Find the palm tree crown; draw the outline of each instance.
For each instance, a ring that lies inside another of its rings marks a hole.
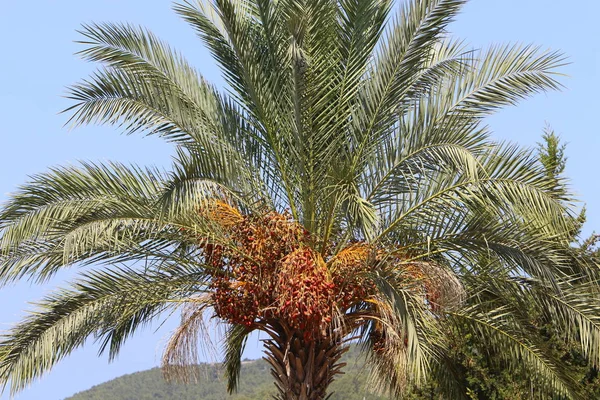
[[[175,145],[176,154],[170,171],[117,164],[90,164],[61,168],[33,177],[0,210],[0,280],[5,283],[24,278],[43,281],[67,266],[93,266],[68,287],[45,297],[30,315],[4,335],[0,347],[0,381],[17,392],[93,336],[113,358],[136,329],[179,308],[183,321],[168,343],[163,360],[167,377],[186,377],[186,365],[194,362],[200,333],[210,315],[225,323],[224,356],[230,391],[236,388],[245,340],[252,331],[266,332],[265,349],[281,399],[325,399],[329,384],[344,366],[338,362],[349,340],[359,340],[381,388],[400,395],[406,386],[434,375],[454,399],[463,394],[449,355],[451,325],[467,327],[484,351],[491,351],[508,367],[526,364],[539,392],[576,398],[577,385],[538,341],[527,314],[533,309],[550,316],[559,328],[578,338],[591,361],[600,363],[600,325],[593,268],[569,246],[575,223],[570,200],[531,152],[492,140],[482,118],[535,93],[560,87],[556,79],[563,55],[529,46],[498,46],[477,52],[447,37],[446,29],[465,0],[411,0],[395,8],[389,0],[214,0],[176,4],[173,9],[193,27],[220,67],[227,85],[223,92],[211,85],[178,53],[144,29],[120,24],[95,24],[82,27],[82,57],[102,65],[90,78],[70,87],[72,125],[99,123],[116,125],[128,134],[143,133],[161,136]]]

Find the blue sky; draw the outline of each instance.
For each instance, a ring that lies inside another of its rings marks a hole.
[[[217,69],[188,26],[170,10],[171,4],[168,0],[103,0],[99,1],[59,0],[18,1],[0,0],[0,134],[2,150],[0,157],[0,202],[30,175],[44,171],[50,166],[75,163],[79,160],[117,161],[168,166],[172,148],[155,138],[127,137],[110,127],[86,127],[71,131],[64,127],[67,117],[59,112],[70,104],[63,96],[66,87],[89,74],[95,67],[80,60],[73,54],[78,50],[76,30],[84,23],[95,21],[129,22],[146,26],[184,53],[206,78],[217,83],[221,82]],[[600,3],[596,0],[559,1],[537,0],[472,0],[451,28],[452,32],[477,48],[507,42],[532,43],[563,51],[569,58],[570,64],[564,67],[564,91],[539,95],[522,103],[517,107],[503,110],[488,120],[498,139],[514,141],[524,146],[535,146],[546,123],[550,124],[568,144],[567,174],[575,191],[588,208],[588,222],[585,232],[600,231],[600,190],[597,179],[600,138],[596,122],[600,89],[600,46],[597,40],[596,17],[600,12]],[[97,347],[92,343],[62,362],[49,374],[16,397],[17,400],[61,399],[117,376],[157,366],[162,343],[177,321],[172,320],[156,332],[149,328],[131,341],[117,360],[109,365],[105,356],[97,358]],[[7,329],[23,315],[29,304],[73,274],[67,270],[46,286],[34,286],[24,283],[0,289],[0,330]],[[248,356],[259,357],[258,340],[249,342]],[[5,393],[0,400],[9,399]]]

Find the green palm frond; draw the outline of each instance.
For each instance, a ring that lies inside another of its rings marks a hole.
[[[365,146],[369,140],[376,142],[378,137],[382,136],[381,128],[386,129],[395,121],[395,111],[403,104],[398,104],[398,99],[402,99],[408,103],[412,100],[407,92],[419,77],[413,73],[429,62],[430,50],[444,34],[446,26],[450,23],[465,2],[461,0],[434,0],[420,1],[414,0],[407,3],[386,33],[383,47],[377,51],[372,73],[362,95],[364,99],[365,115],[361,120],[365,122],[364,131],[360,140],[361,146]],[[377,126],[380,133],[373,132]]]
[[[0,242],[2,251],[4,280],[13,280],[28,274],[39,274],[42,281],[58,268],[81,259],[79,255],[89,250],[93,252],[117,250],[131,243],[123,228],[127,227],[137,234],[158,233],[160,229],[156,223],[152,226],[154,215],[153,205],[156,195],[160,192],[162,179],[157,171],[128,168],[122,165],[101,165],[85,164],[80,168],[73,167],[59,169],[34,177],[31,184],[24,186],[12,198],[2,212],[3,227]],[[77,242],[76,247],[70,239],[85,236],[86,232],[91,235],[85,239],[88,244]],[[112,241],[105,235],[107,226],[113,231]],[[109,240],[103,242],[101,238]]]
[[[150,32],[128,25],[107,24],[83,26],[81,33],[85,39],[79,42],[87,47],[78,53],[85,59],[105,64],[107,69],[98,71],[92,80],[73,86],[69,97],[78,102],[66,111],[75,111],[70,120],[76,125],[98,122],[122,125],[129,134],[142,129],[176,140],[188,138],[198,141],[201,135],[212,135],[218,128],[215,119],[219,106],[215,90],[187,63],[179,53],[173,51]]]
[[[498,360],[504,361],[507,368],[514,366],[514,360],[520,360],[525,367],[531,371],[531,375],[539,387],[549,394],[554,393],[576,399],[580,398],[578,391],[578,383],[560,365],[559,360],[552,360],[546,351],[538,344],[531,342],[532,335],[525,332],[516,324],[509,309],[501,308],[480,313],[476,308],[472,310],[466,310],[460,313],[452,313],[451,317],[469,326],[469,331],[476,335],[483,345],[482,350],[487,348],[488,351],[493,351],[493,355]]]
[[[418,384],[426,380],[431,368],[430,362],[437,357],[438,348],[443,347],[443,337],[440,332],[438,322],[424,306],[422,298],[414,293],[411,287],[404,288],[400,287],[391,279],[382,277],[378,279],[379,289],[382,297],[377,300],[378,317],[374,319],[368,327],[368,334],[362,335],[367,353],[367,360],[373,369],[371,375],[371,379],[375,387],[382,392],[388,392],[394,396],[400,396],[410,384]]]
[[[600,358],[600,309],[597,304],[596,299],[598,295],[596,283],[583,283],[578,279],[572,279],[568,281],[559,283],[560,292],[537,281],[528,279],[527,283],[532,286],[532,290],[534,294],[533,299],[538,302],[538,307],[546,313],[549,319],[561,327],[566,336],[579,342],[583,353],[591,362],[598,365]]]
[[[58,291],[48,296],[37,304],[37,309],[1,338],[0,375],[4,386],[10,381],[11,392],[15,393],[25,387],[78,347],[82,346],[89,336],[102,341],[101,349],[110,349],[110,357],[114,359],[125,339],[137,329],[155,319],[162,310],[175,307],[182,301],[186,301],[190,294],[203,290],[203,275],[201,271],[174,269],[167,271],[141,272],[121,268],[89,273],[73,284],[71,288]]]
[[[225,334],[225,354],[224,359],[225,373],[225,377],[227,380],[227,390],[230,394],[236,392],[238,388],[242,364],[242,356],[248,337],[251,332],[246,327],[238,325],[234,325],[229,328]]]
[[[78,263],[85,265],[97,262],[133,262],[148,259],[163,259],[176,257],[173,250],[182,244],[196,244],[199,235],[228,243],[222,233],[213,225],[203,222],[197,212],[202,199],[221,197],[227,193],[211,191],[204,192],[202,197],[196,192],[196,207],[165,211],[164,198],[169,191],[163,174],[156,171],[131,168],[118,164],[103,165],[83,164],[81,168],[73,167],[54,170],[46,174],[34,177],[31,183],[21,188],[3,210],[2,219],[4,224],[0,241],[2,253],[2,280],[7,283],[28,275],[34,280],[43,281],[49,278],[60,268]]]
[[[466,113],[476,118],[490,113],[504,106],[516,104],[520,100],[524,99],[537,92],[561,89],[561,85],[557,80],[559,68],[565,65],[565,56],[556,51],[545,51],[533,46],[508,45],[499,47],[492,47],[475,58],[471,72],[463,75],[456,81],[448,83],[452,88],[450,100],[451,104],[448,110],[451,114],[456,113],[460,114]]]

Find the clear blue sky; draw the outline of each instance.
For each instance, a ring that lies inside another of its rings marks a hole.
[[[144,25],[182,51],[210,81],[220,82],[217,69],[189,28],[171,12],[169,0],[109,0],[97,1],[63,0],[14,1],[0,0],[0,134],[2,150],[0,157],[0,202],[30,175],[44,171],[47,167],[85,160],[109,160],[168,166],[171,150],[169,146],[154,138],[126,137],[110,127],[88,127],[70,131],[63,127],[66,117],[57,113],[69,105],[69,101],[61,97],[66,86],[86,76],[94,68],[72,54],[78,50],[76,29],[85,22],[120,21]],[[565,1],[561,0],[472,0],[451,28],[452,32],[478,48],[505,42],[533,43],[565,52],[571,63],[563,69],[566,89],[559,93],[543,94],[520,104],[517,108],[506,109],[488,120],[498,138],[515,141],[525,146],[535,145],[546,122],[553,126],[568,144],[568,175],[576,192],[588,208],[587,233],[600,230],[600,191],[597,177],[600,142],[596,120],[599,111],[600,75],[600,49],[597,32],[597,16],[600,12],[600,2],[596,0]],[[117,376],[157,366],[164,338],[177,322],[170,321],[156,333],[150,328],[131,341],[116,362],[108,364],[106,357],[96,358],[97,347],[92,343],[62,362],[49,374],[16,397],[16,400],[61,399]],[[0,330],[6,329],[20,318],[32,302],[73,273],[66,271],[49,284],[42,287],[24,283],[0,289]],[[249,342],[249,357],[259,357],[258,341]],[[6,393],[0,400],[9,399]]]

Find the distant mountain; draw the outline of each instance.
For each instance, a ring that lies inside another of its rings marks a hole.
[[[162,372],[157,368],[120,377],[69,397],[64,400],[163,400],[263,400],[271,398],[275,391],[268,364],[262,360],[243,362],[239,393],[232,395],[227,395],[225,381],[219,364],[203,364],[198,366],[201,378],[198,383],[189,385],[168,383],[163,379]],[[346,374],[338,376],[337,380],[332,384],[331,389],[334,393],[331,399],[346,400],[382,400],[388,398],[372,394],[367,389],[367,382],[368,374],[358,356],[358,352],[353,349],[346,356],[344,361],[348,363],[344,370]]]

